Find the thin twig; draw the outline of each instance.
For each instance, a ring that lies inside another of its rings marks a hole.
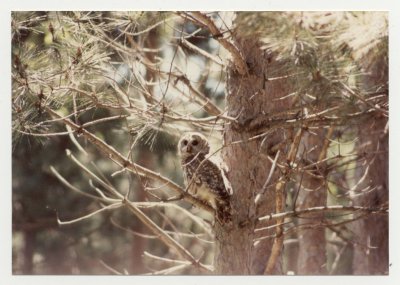
[[[340,84],[352,95],[370,107],[374,109],[383,114],[387,117],[389,116],[388,111],[379,107],[378,105],[374,105],[374,104],[366,100],[363,96],[358,94],[348,86],[344,83],[340,81]]]
[[[116,198],[123,199],[123,195],[118,192],[115,188],[111,186],[106,183],[96,175],[89,169],[85,166],[72,154],[70,150],[67,149],[66,152],[67,156],[78,166],[83,170],[104,187],[111,193],[115,195]]]
[[[76,146],[78,150],[82,152],[83,154],[88,155],[88,153],[86,151],[79,143],[76,139],[70,126],[66,125],[65,126],[68,132],[70,132],[69,135],[70,139],[75,146]]]
[[[259,194],[258,193],[255,199],[255,203],[257,204],[260,200],[260,197],[265,194],[266,191],[275,169],[275,166],[276,168],[278,157],[279,159],[280,150],[278,150],[273,161],[271,168],[269,172],[269,174],[266,181],[265,182]]]
[[[171,259],[154,255],[149,253],[150,252],[144,251],[144,256],[160,261],[171,263],[179,264],[183,264],[190,265],[190,262],[186,261],[179,260],[173,259]]]
[[[124,205],[123,204],[120,200],[119,202],[108,205],[101,208],[93,212],[75,219],[66,221],[61,221],[57,216],[57,223],[60,225],[66,225],[71,224],[82,221],[91,217],[101,212],[111,209],[115,209],[120,207]]]
[[[185,264],[181,264],[169,268],[157,271],[150,273],[144,274],[147,275],[167,275],[172,273],[178,270],[180,270],[185,268],[191,265]]]
[[[223,111],[213,103],[212,104],[211,100],[195,88],[192,85],[190,81],[185,75],[182,75],[177,77],[177,81],[178,80],[185,84],[189,89],[189,90],[194,96],[192,97],[196,103],[201,104],[204,109],[207,112],[212,115],[217,116],[222,115]],[[176,89],[180,91],[176,86],[175,87]]]
[[[182,45],[195,52],[211,60],[219,65],[224,66],[224,65],[223,61],[219,58],[199,48],[183,38],[179,39],[181,40]]]
[[[84,192],[71,184],[52,166],[50,166],[50,169],[53,173],[60,181],[62,183],[70,189],[75,192],[88,198],[99,201],[105,203],[115,202],[116,200],[114,199],[102,197],[98,197]]]
[[[107,264],[102,260],[100,260],[100,264],[110,271],[111,272],[117,275],[124,275],[124,274],[118,271]]]
[[[86,127],[101,123],[107,122],[112,120],[116,120],[129,117],[129,115],[117,115],[115,116],[107,117],[95,120],[82,124],[82,127]]]

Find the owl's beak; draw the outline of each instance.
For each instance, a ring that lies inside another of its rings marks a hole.
[[[189,144],[186,148],[186,152],[189,153],[190,153],[192,149],[190,145]]]

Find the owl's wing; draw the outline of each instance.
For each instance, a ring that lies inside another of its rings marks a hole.
[[[225,185],[224,180],[222,173],[222,169],[217,166],[213,161],[207,159],[203,163],[202,161],[201,174],[201,179],[205,181],[207,184],[211,191],[218,197],[222,199],[228,198],[230,194]]]
[[[225,186],[225,188],[229,195],[232,195],[233,193],[233,189],[230,182],[227,177],[227,170],[223,168],[220,169],[222,178]]]

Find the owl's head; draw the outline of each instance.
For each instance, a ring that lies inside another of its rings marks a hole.
[[[207,155],[209,153],[210,147],[208,142],[205,136],[199,133],[185,133],[187,134],[183,135],[178,144],[178,150],[181,157],[183,159],[194,155],[201,154]]]

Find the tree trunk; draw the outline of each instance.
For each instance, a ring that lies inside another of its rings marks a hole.
[[[142,274],[146,272],[145,266],[143,262],[143,255],[146,248],[146,240],[142,237],[137,236],[133,234],[131,242],[131,269],[130,274]],[[141,165],[145,167],[154,167],[154,162],[153,155],[146,147],[141,147],[137,155],[135,160]],[[145,190],[143,186],[148,182],[145,178],[141,178],[136,180],[134,184],[134,201],[145,201],[146,197]],[[133,226],[133,230],[141,233],[146,231],[146,228],[142,222],[136,221]]]
[[[24,231],[24,242],[23,259],[23,263],[22,274],[29,275],[33,274],[33,268],[34,266],[33,262],[33,258],[36,240],[36,232],[27,230],[28,231]]]
[[[326,250],[325,227],[318,227],[304,230],[301,230],[301,225],[307,224],[315,221],[309,219],[310,217],[306,219],[299,219],[300,232],[298,233],[299,246],[298,271],[295,273],[303,275],[306,274],[317,275],[326,274]],[[326,189],[322,179],[304,173],[302,181],[302,187],[305,187],[306,189],[301,188],[298,196],[298,207],[295,209],[306,209],[311,207],[326,206],[327,196]],[[307,156],[307,162],[312,163],[321,160],[320,156],[321,152],[324,152],[324,147],[321,143],[321,138],[326,137],[323,131],[315,131],[315,135],[308,133],[303,137],[304,139],[301,144],[306,146],[308,150],[314,148]],[[323,219],[323,214],[316,214],[312,216],[317,222]],[[319,169],[315,169],[314,174],[320,176]],[[326,158],[324,154],[322,158]]]
[[[233,189],[232,201],[233,221],[231,225],[221,226],[216,222],[216,253],[214,263],[217,274],[263,274],[274,242],[272,237],[255,243],[254,239],[258,237],[254,232],[257,225],[257,217],[275,212],[275,186],[277,179],[277,170],[273,176],[265,192],[256,204],[255,199],[266,181],[272,165],[268,157],[271,147],[284,140],[283,131],[274,131],[266,137],[256,139],[252,138],[258,133],[249,129],[254,122],[261,121],[270,113],[282,110],[287,102],[272,100],[289,94],[289,87],[284,80],[267,81],[267,66],[273,70],[278,64],[273,57],[260,49],[258,41],[254,39],[243,39],[238,41],[238,47],[248,65],[249,71],[247,75],[241,76],[232,69],[228,70],[227,89],[227,106],[228,116],[237,118],[238,124],[232,124],[226,125],[224,136],[224,147],[222,151],[222,156],[229,169],[227,175]],[[280,256],[275,264],[274,274],[281,273]],[[261,232],[263,236],[273,236],[275,229]],[[268,226],[265,222],[262,226]]]
[[[146,270],[142,256],[146,248],[146,242],[143,237],[136,236],[132,236],[131,249],[131,274],[143,274]],[[149,151],[148,146],[140,146],[135,159],[139,164],[147,168],[152,169],[154,168],[154,158],[153,153]],[[147,201],[146,193],[143,186],[148,182],[145,178],[141,178],[136,181],[134,193],[135,195],[134,200],[139,201]],[[148,35],[144,40],[146,49],[157,49],[158,35],[157,29],[150,31]],[[145,80],[150,82],[155,80],[157,74],[150,69],[146,71]],[[140,222],[136,222],[133,231],[141,232],[145,232],[146,227]],[[150,62],[154,62],[156,54],[152,52],[148,52],[144,54]]]
[[[364,176],[365,171],[369,168],[366,178],[358,188],[362,189],[368,186],[375,190],[370,191],[353,193],[353,201],[355,205],[370,207],[380,207],[385,205],[389,202],[388,175],[388,140],[389,134],[388,125],[388,118],[384,116],[377,116],[363,123],[359,129],[359,152],[366,154],[367,161],[367,165],[360,164],[355,179],[356,181]],[[355,244],[353,266],[354,274],[388,274],[389,264],[389,252],[388,243],[389,233],[388,216],[380,215],[372,215],[364,219],[354,223],[352,229],[355,235],[355,240],[360,244]],[[371,61],[365,60],[363,68],[371,75],[364,80],[365,88],[385,94],[388,88],[388,67],[387,56],[380,56]],[[387,46],[380,47],[382,54],[387,54]],[[388,105],[388,93],[383,99]]]
[[[367,218],[355,222],[352,228],[355,236],[354,254],[353,265],[354,274],[388,274],[389,257],[388,238],[389,233],[388,216],[378,215],[372,215]],[[368,127],[364,128],[363,134],[360,134],[360,143],[365,142],[372,142],[370,146],[366,149],[366,153],[376,153],[373,161],[369,168],[366,184],[372,188],[376,187],[375,190],[365,193],[354,193],[353,201],[355,205],[370,207],[380,207],[388,202],[388,135],[382,132],[385,128],[387,121],[385,119],[375,122],[373,129],[367,133]],[[367,167],[363,166],[358,173],[358,179],[360,179]]]

